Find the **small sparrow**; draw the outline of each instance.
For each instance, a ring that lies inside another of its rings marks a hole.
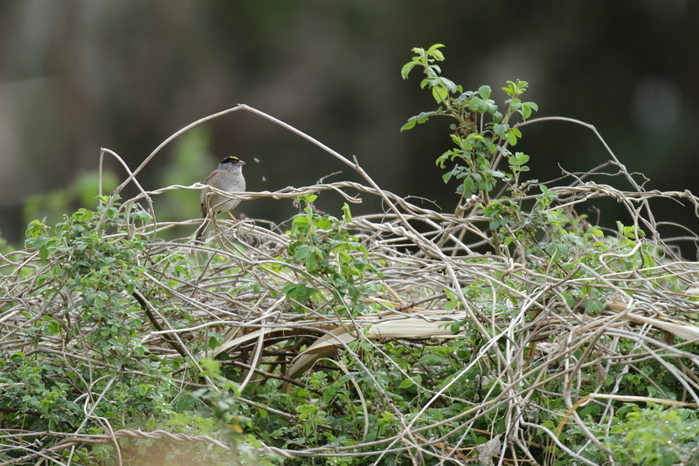
[[[230,199],[222,195],[214,193],[208,186],[214,187],[222,191],[231,192],[243,192],[246,188],[246,184],[245,179],[242,173],[242,167],[246,163],[235,156],[229,156],[222,160],[216,169],[208,176],[204,182],[207,186],[201,192],[201,210],[204,221],[197,231],[196,237],[196,241],[200,241],[212,218],[222,212],[226,211],[233,220],[236,220],[230,212],[241,202],[237,199]]]

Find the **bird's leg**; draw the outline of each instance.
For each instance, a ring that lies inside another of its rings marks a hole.
[[[236,217],[232,215],[230,211],[227,211],[228,214],[233,221],[235,222],[239,221],[235,218]]]

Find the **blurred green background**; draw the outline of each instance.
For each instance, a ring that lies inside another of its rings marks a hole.
[[[526,98],[539,103],[539,116],[558,115],[581,119],[596,126],[628,170],[643,172],[651,179],[646,188],[699,191],[696,178],[699,171],[699,3],[686,0],[589,1],[406,0],[290,1],[158,0],[3,0],[0,4],[0,234],[12,243],[20,244],[27,220],[76,208],[95,181],[100,146],[116,151],[134,169],[163,139],[194,120],[243,102],[288,122],[348,157],[355,156],[381,187],[401,195],[426,196],[448,211],[456,201],[452,187],[445,187],[433,160],[450,146],[446,121],[437,120],[402,134],[398,131],[407,118],[435,106],[428,92],[420,91],[417,72],[406,82],[400,78],[400,67],[412,57],[411,47],[445,43],[444,75],[472,90],[485,83],[498,90],[508,80],[528,80],[531,86]],[[168,146],[138,177],[145,189],[156,189],[172,183],[189,184],[202,180],[224,156],[234,154],[249,162],[245,169],[249,191],[308,185],[337,170],[345,172],[329,180],[359,179],[341,164],[311,144],[252,114],[236,113],[214,121]],[[532,176],[543,181],[560,175],[560,166],[570,171],[585,171],[609,159],[594,134],[579,126],[555,122],[526,126],[520,149],[531,155]],[[159,220],[182,220],[198,216],[198,192],[183,191],[160,201]],[[236,211],[248,216],[283,221],[295,212],[290,200],[244,202]],[[683,224],[696,226],[692,212],[670,204],[659,213]],[[112,186],[126,175],[119,165],[107,157]],[[321,206],[338,215],[340,201],[321,195]],[[616,207],[602,206],[601,221],[613,225]],[[375,211],[382,206],[368,198],[354,213]],[[497,90],[493,97],[501,103],[505,94]],[[137,194],[129,188],[124,197]]]

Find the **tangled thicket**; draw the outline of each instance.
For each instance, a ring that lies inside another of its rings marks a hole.
[[[237,194],[243,201],[267,197],[298,202],[302,210],[282,231],[260,220],[219,221],[205,244],[159,238],[169,229],[198,222],[158,223],[149,199],[176,186],[120,202],[114,194],[95,212],[81,209],[52,230],[37,221],[28,227],[28,248],[0,256],[0,420],[0,465],[35,463],[41,458],[61,464],[91,464],[110,458],[134,464],[169,464],[186,456],[194,465],[230,461],[228,447],[263,462],[281,458],[292,464],[506,464],[600,464],[613,461],[638,461],[665,454],[660,445],[638,452],[638,437],[660,415],[667,429],[650,435],[684,462],[697,458],[695,409],[699,402],[697,309],[699,265],[680,258],[661,238],[650,205],[667,198],[699,206],[699,199],[687,192],[646,192],[614,157],[611,166],[636,189],[625,191],[586,180],[589,174],[568,176],[571,182],[520,197],[517,212],[504,202],[495,208],[477,196],[463,198],[454,214],[427,209],[378,187],[357,163],[345,159],[368,183],[337,182],[271,192]],[[577,215],[576,206],[600,198],[611,198],[625,205],[633,222],[610,232]],[[349,203],[336,217],[315,211],[312,201],[333,191]],[[349,205],[368,196],[379,196],[387,210],[373,215],[352,216]],[[648,402],[676,406],[669,410],[637,408]]]

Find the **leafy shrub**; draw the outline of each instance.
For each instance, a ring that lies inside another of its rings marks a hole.
[[[669,464],[696,459],[697,349],[697,263],[682,261],[660,234],[650,206],[655,199],[685,199],[696,206],[699,199],[688,193],[645,192],[610,151],[610,163],[633,189],[627,192],[593,180],[594,174],[574,174],[546,184],[524,178],[535,157],[511,150],[523,136],[522,127],[551,118],[531,119],[537,104],[522,100],[528,83],[512,80],[504,86],[505,104],[497,104],[489,85],[469,92],[441,75],[442,45],[419,50],[402,71],[403,78],[420,69],[438,108],[408,119],[404,131],[438,116],[452,119],[450,151],[434,155],[447,183],[457,183],[459,201],[454,213],[433,211],[380,188],[358,163],[327,149],[363,177],[365,184],[344,181],[241,196],[245,200],[268,197],[302,205],[283,231],[261,220],[217,221],[214,236],[206,244],[166,240],[170,230],[193,229],[194,222],[156,222],[151,196],[181,189],[174,186],[119,202],[120,186],[94,210],[80,209],[52,227],[38,220],[28,224],[26,248],[0,256],[0,424],[9,434],[0,439],[0,464],[34,463],[43,456],[64,464],[179,464],[283,463],[288,464],[602,464]],[[611,228],[595,225],[579,211],[587,201],[610,197],[627,205],[632,223]],[[378,214],[353,216],[349,205],[363,196],[378,196],[386,210]],[[313,202],[327,190],[346,200],[341,213],[318,213]],[[233,111],[248,111],[281,123],[243,104],[189,126]],[[647,402],[676,405],[672,409],[640,408]]]

